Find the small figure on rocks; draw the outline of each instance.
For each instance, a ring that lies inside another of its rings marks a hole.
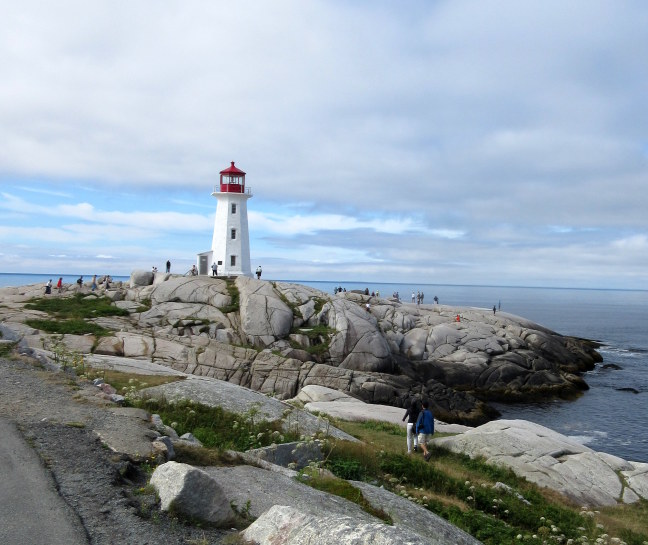
[[[261,266],[258,266],[256,270],[256,273],[257,279],[261,280],[260,279],[262,274],[262,270]]]
[[[190,272],[191,276],[196,276],[198,275],[198,271],[195,264],[193,264],[191,269]]]
[[[92,279],[91,286],[91,291],[95,291],[97,288],[97,275],[95,274]]]
[[[52,284],[52,279],[49,279],[45,286],[45,294],[51,294]]]
[[[62,277],[59,277],[56,287],[59,294],[60,293],[62,292]]]
[[[77,280],[76,282],[79,290],[80,289],[81,289],[83,282],[83,276],[81,275]]]
[[[166,273],[170,273],[171,265],[171,264],[170,260],[167,260],[166,265]]]
[[[419,415],[416,422],[416,429],[418,436],[418,441],[423,451],[425,460],[428,461],[431,457],[431,453],[428,451],[427,444],[430,438],[434,433],[434,417],[432,412],[429,408],[429,404],[428,400],[423,400],[423,409]]]
[[[492,309],[493,311],[494,316],[496,312],[496,309],[497,311],[495,304]]]
[[[403,421],[407,420],[406,437],[407,435],[407,453],[411,455],[412,451],[418,451],[418,437],[415,430],[415,426],[421,411],[420,403],[418,399],[412,398],[404,416],[402,420]]]
[[[214,277],[218,276],[218,268],[216,262],[214,261],[211,267],[212,269],[212,276]]]
[[[439,300],[437,296],[435,295],[433,299],[435,304],[438,304],[439,302]]]

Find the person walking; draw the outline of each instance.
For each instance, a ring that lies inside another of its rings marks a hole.
[[[58,293],[61,293],[62,291],[62,277],[59,277],[58,281],[56,285],[56,286]]]
[[[415,427],[421,408],[419,400],[415,398],[411,398],[410,403],[402,420],[403,421],[407,420],[406,434],[407,436],[407,453],[411,455],[412,451],[418,451],[418,437],[415,430]]]
[[[167,260],[166,265],[166,273],[170,273],[171,265],[171,264],[170,260]]]
[[[261,266],[258,266],[256,270],[256,275],[258,280],[260,280],[262,274],[262,270]]]
[[[212,269],[212,276],[214,277],[218,276],[218,270],[216,262],[214,261],[211,267]]]
[[[429,408],[429,400],[423,400],[423,409],[419,415],[416,422],[416,432],[418,435],[418,442],[423,451],[425,461],[429,461],[431,457],[431,453],[428,451],[427,444],[429,440],[434,433],[434,417],[432,412]]]

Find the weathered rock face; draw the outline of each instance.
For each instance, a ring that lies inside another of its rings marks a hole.
[[[115,335],[96,339],[92,336],[65,336],[62,341],[73,351],[145,359],[168,365],[179,371],[221,379],[285,399],[294,397],[304,386],[317,385],[338,390],[363,401],[402,407],[412,394],[430,398],[436,416],[446,421],[479,425],[497,414],[477,398],[512,400],[574,394],[586,387],[580,375],[601,358],[585,341],[563,337],[523,318],[487,310],[455,308],[438,305],[413,305],[352,293],[332,296],[307,286],[254,280],[243,276],[231,281],[203,276],[189,277],[157,274],[153,283],[147,271],[136,271],[130,281],[133,288],[119,287],[110,292],[115,302],[132,313],[130,317],[96,318],[98,324],[115,331]],[[0,308],[0,319],[16,331],[33,349],[51,346],[47,336],[24,326],[24,321],[34,313],[23,308],[27,298],[42,294],[42,286],[0,289],[6,307]]]
[[[359,522],[353,518],[342,515],[333,519],[304,513],[296,509],[287,506],[275,505],[258,519],[243,532],[245,539],[252,540],[260,545],[303,545],[311,543],[317,543],[323,545],[339,545],[361,543],[371,543],[377,545],[422,545],[429,543],[418,535],[405,529],[392,527],[378,522]]]
[[[565,436],[537,424],[521,420],[500,420],[488,423],[457,436],[434,439],[435,443],[457,452],[465,453],[472,457],[483,456],[490,462],[512,468],[516,473],[539,485],[558,491],[577,502],[593,506],[607,506],[638,501],[640,497],[648,500],[648,464],[628,462],[615,456],[594,451]]]

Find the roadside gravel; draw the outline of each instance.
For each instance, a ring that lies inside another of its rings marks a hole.
[[[138,545],[163,543],[177,545],[221,543],[230,532],[192,526],[161,512],[153,494],[142,494],[141,489],[146,484],[147,476],[141,465],[105,447],[93,430],[118,427],[123,420],[107,407],[92,403],[90,396],[79,395],[93,386],[78,384],[74,376],[61,372],[48,371],[28,357],[0,358],[0,417],[14,424],[39,456],[43,465],[51,474],[59,494],[69,509],[69,516],[78,518],[87,535],[87,543],[99,545],[119,543]],[[19,513],[26,520],[39,516],[38,512]],[[2,480],[0,480],[0,498],[8,492],[2,493]]]

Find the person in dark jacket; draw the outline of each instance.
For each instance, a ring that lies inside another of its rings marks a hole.
[[[434,433],[434,418],[433,414],[429,408],[429,403],[426,399],[423,403],[423,409],[419,415],[416,422],[416,432],[418,435],[418,441],[424,453],[424,460],[429,461],[431,454],[427,448],[427,443],[429,439]]]
[[[412,451],[412,443],[413,445],[413,450],[418,451],[418,437],[415,430],[415,425],[419,415],[421,408],[419,400],[415,398],[411,398],[409,407],[402,420],[405,421],[407,418],[407,451],[410,455]]]

